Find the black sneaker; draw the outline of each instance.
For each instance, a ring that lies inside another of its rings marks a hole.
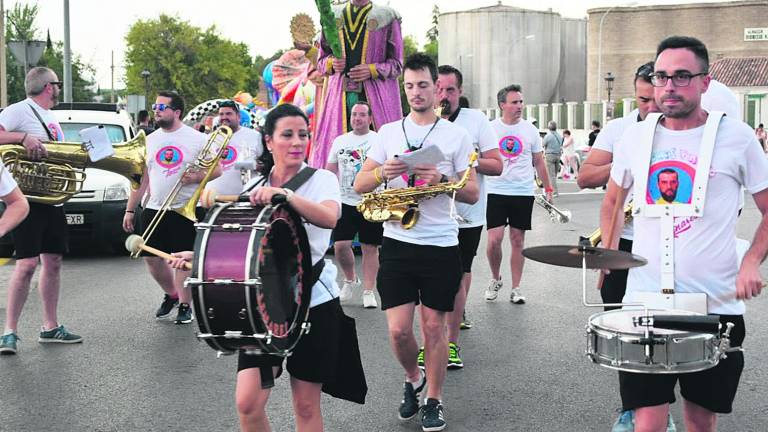
[[[428,398],[426,403],[422,408],[422,429],[424,432],[441,431],[446,428],[446,423],[444,419],[443,408],[440,402],[436,399]]]
[[[414,385],[407,381],[404,384],[404,395],[399,408],[398,418],[404,421],[413,418],[419,411],[419,393],[423,390],[426,385],[426,376],[422,371],[422,379],[420,385],[414,389]]]
[[[174,308],[179,302],[178,298],[173,298],[166,294],[165,293],[164,299],[160,306],[156,312],[156,319],[163,319],[169,317]]]
[[[189,304],[185,303],[180,303],[178,308],[178,312],[177,317],[175,321],[176,324],[187,324],[192,322],[193,320],[192,312]]]

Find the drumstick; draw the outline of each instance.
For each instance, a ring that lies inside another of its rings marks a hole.
[[[604,244],[605,248],[609,249],[612,247],[614,240],[614,236],[618,216],[623,207],[623,204],[626,199],[629,190],[623,187],[627,174],[625,170],[623,177],[622,184],[618,186],[620,187],[617,198],[614,204],[612,211],[610,224],[608,228],[608,231],[604,237]]]
[[[125,243],[126,249],[132,253],[136,253],[142,250],[167,260],[172,260],[177,258],[177,257],[155,248],[144,244],[144,239],[140,236],[134,234],[127,237]],[[187,270],[191,270],[192,266],[190,262],[185,262],[184,267]]]
[[[249,195],[218,195],[215,190],[207,188],[202,192],[200,199],[201,204],[205,208],[211,208],[215,203],[220,202],[249,202]]]

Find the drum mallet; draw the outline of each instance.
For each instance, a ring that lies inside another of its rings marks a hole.
[[[140,235],[132,234],[126,239],[125,244],[127,250],[132,253],[137,253],[142,250],[167,260],[172,260],[178,258],[165,252],[144,244],[144,240]],[[183,267],[187,270],[192,270],[192,265],[187,261]]]
[[[210,208],[214,206],[217,202],[249,202],[250,198],[247,194],[239,195],[218,195],[215,190],[208,188],[203,191],[201,195],[200,200],[201,205],[205,208]]]

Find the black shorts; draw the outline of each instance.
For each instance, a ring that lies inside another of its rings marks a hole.
[[[35,257],[41,254],[65,254],[68,250],[69,231],[63,206],[58,206],[29,202],[29,214],[12,232],[16,259],[21,259]]]
[[[604,303],[620,303],[622,300],[625,294],[628,275],[628,270],[611,270],[609,274],[605,276],[603,284],[600,291],[601,296]],[[619,250],[627,252],[631,252],[633,242],[624,238],[620,238],[619,243]],[[607,310],[620,309],[622,306],[614,307],[606,307],[603,309]]]
[[[530,230],[534,200],[534,196],[512,196],[493,194],[488,194],[487,199],[487,208],[486,212],[487,228],[489,229],[508,225],[519,230]]]
[[[196,235],[195,222],[192,221],[172,210],[168,210],[160,220],[158,224],[146,245],[150,246],[168,253],[184,251],[193,251]],[[149,209],[144,209],[141,214],[141,221],[144,228],[148,226],[157,213],[157,210]],[[196,208],[196,215],[199,221],[203,220],[205,215],[205,209],[201,208]],[[145,251],[141,251],[141,256],[155,256]]]
[[[409,303],[421,304],[437,311],[449,312],[453,311],[454,301],[462,276],[460,255],[458,246],[443,247],[412,244],[384,237],[380,254],[380,266],[377,278],[377,286],[381,299],[383,310]]]
[[[460,228],[458,233],[459,249],[463,273],[471,273],[471,269],[474,258],[476,255],[482,232],[482,226],[476,227]]]
[[[716,413],[730,413],[744,365],[744,357],[741,351],[728,352],[727,358],[720,361],[716,367],[700,372],[668,375],[619,372],[620,390],[624,410],[660,405],[666,403],[674,403],[676,399],[674,390],[676,383],[680,381],[680,393],[683,398]],[[720,320],[724,328],[727,321],[735,324],[730,336],[731,347],[737,347],[742,345],[745,335],[745,325],[742,315],[721,315]]]
[[[311,308],[308,319],[311,324],[311,331],[303,335],[293,351],[292,355],[287,358],[287,370],[292,377],[308,382],[319,383],[333,382],[336,376],[338,360],[340,333],[340,322],[343,312],[338,298],[334,299]],[[265,354],[259,355],[246,354],[240,350],[238,361],[238,372],[245,369],[282,366],[285,359],[284,357]]]
[[[353,240],[356,234],[360,243],[374,245],[381,245],[383,232],[383,223],[376,223],[367,221],[355,207],[347,204],[342,204],[342,215],[333,231],[332,236],[333,241],[344,241]]]

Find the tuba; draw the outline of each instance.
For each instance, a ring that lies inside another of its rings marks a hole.
[[[567,210],[563,210],[559,209],[547,200],[544,196],[539,194],[535,196],[535,202],[545,210],[549,213],[552,222],[564,223],[568,223],[571,219],[571,211]]]
[[[186,167],[184,173],[202,169],[206,173],[191,197],[183,206],[172,210],[189,219],[196,222],[195,210],[202,192],[222,158],[233,133],[229,127],[222,125],[210,134],[205,146],[199,152],[195,162]],[[158,225],[163,216],[170,208],[183,186],[182,179],[182,174],[143,233],[141,237],[144,243],[146,243]],[[137,258],[140,250],[136,250],[131,256]]]
[[[410,229],[418,222],[419,216],[418,202],[444,194],[452,193],[464,187],[469,178],[470,170],[477,159],[478,153],[473,151],[469,161],[468,168],[460,180],[454,183],[445,183],[432,186],[412,187],[396,189],[389,189],[382,192],[375,192],[364,194],[361,202],[357,205],[357,209],[365,219],[372,222],[399,221],[404,229]]]
[[[83,143],[53,141],[45,142],[48,155],[43,161],[33,161],[27,156],[25,148],[18,144],[10,144],[0,145],[0,159],[29,201],[39,203],[53,205],[64,203],[81,191],[86,176],[85,168],[96,168],[120,174],[130,180],[132,189],[138,188],[145,169],[146,136],[141,130],[133,140],[113,145],[115,155],[92,163]]]

